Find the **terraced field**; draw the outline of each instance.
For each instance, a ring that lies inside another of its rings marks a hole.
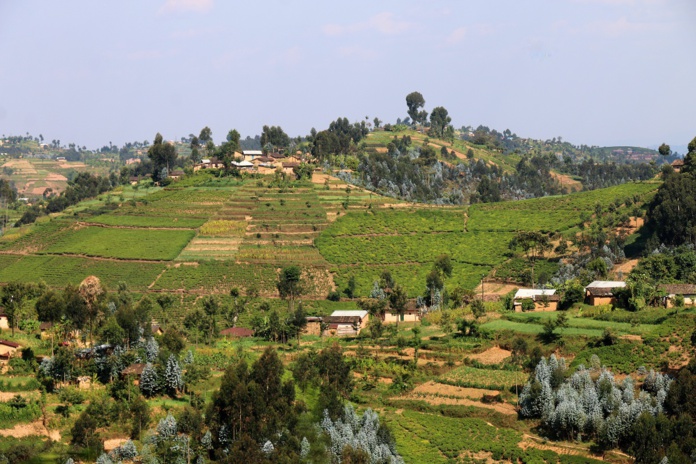
[[[517,230],[571,230],[579,224],[581,213],[592,214],[597,204],[608,206],[618,199],[647,198],[657,187],[656,183],[628,184],[614,188],[559,197],[454,208],[411,205],[347,185],[336,178],[319,174],[313,183],[275,184],[271,177],[241,180],[200,174],[163,189],[133,192],[119,207],[108,213],[95,216],[84,214],[78,205],[73,216],[49,219],[0,240],[0,253],[7,264],[0,272],[0,281],[43,278],[50,285],[64,285],[91,271],[115,285],[122,279],[136,288],[155,291],[227,293],[230,288],[257,288],[263,295],[274,296],[278,269],[289,264],[299,264],[311,281],[308,298],[324,298],[331,289],[343,290],[354,276],[359,296],[366,296],[382,272],[388,269],[412,298],[422,293],[429,270],[437,257],[447,253],[453,261],[453,273],[445,286],[474,288],[484,276],[510,259],[507,245]],[[52,274],[51,267],[74,270],[74,275]],[[593,334],[602,328],[577,327],[573,329]],[[520,326],[521,330],[536,332],[538,325]],[[520,322],[502,321],[497,323],[517,326]]]

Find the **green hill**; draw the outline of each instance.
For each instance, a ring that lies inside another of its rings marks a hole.
[[[646,198],[658,185],[651,183],[631,183],[611,188],[554,197],[462,207],[438,207],[403,203],[359,189],[346,189],[346,184],[334,178],[324,183],[292,182],[277,186],[271,177],[240,180],[215,178],[208,174],[199,174],[169,186],[115,205],[108,213],[94,215],[93,201],[84,202],[59,217],[50,217],[0,238],[0,282],[44,280],[50,287],[62,287],[69,283],[78,283],[88,275],[98,275],[112,290],[123,280],[136,292],[171,292],[179,295],[226,294],[233,288],[257,290],[262,296],[276,297],[277,270],[295,263],[303,268],[308,284],[305,299],[323,300],[332,289],[343,290],[352,276],[356,279],[358,296],[367,296],[383,270],[389,270],[412,298],[423,293],[427,273],[438,255],[449,254],[453,262],[453,274],[445,283],[447,287],[475,288],[481,278],[510,260],[508,244],[517,231],[532,230],[573,235],[584,218],[591,216],[598,204],[606,207],[626,198]],[[130,186],[108,195],[133,195]]]

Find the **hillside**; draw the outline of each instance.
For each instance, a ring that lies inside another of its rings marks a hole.
[[[430,266],[440,254],[450,254],[454,266],[452,276],[446,280],[446,287],[472,289],[486,276],[510,259],[508,244],[518,230],[537,230],[557,234],[574,234],[584,217],[589,217],[599,204],[605,208],[623,198],[644,198],[658,186],[648,183],[632,183],[603,190],[523,201],[476,205],[469,208],[406,204],[351,187],[337,179],[315,175],[315,182],[278,182],[271,177],[255,179],[215,178],[208,174],[199,174],[163,188],[139,189],[127,186],[33,225],[13,230],[0,240],[0,282],[44,280],[49,286],[62,287],[68,282],[76,284],[91,273],[99,276],[110,289],[123,280],[137,293],[166,292],[178,295],[181,302],[207,293],[226,294],[233,288],[258,290],[261,296],[277,297],[276,274],[283,265],[300,264],[308,279],[306,299],[323,300],[332,289],[343,290],[352,276],[356,280],[358,296],[367,296],[383,271],[389,270],[413,298],[422,293]]]
[[[429,137],[427,129],[417,131],[402,125],[367,133],[365,138],[357,144],[355,158],[328,158],[334,166],[341,168],[337,174],[344,180],[382,194],[406,200],[442,205],[462,205],[472,203],[527,199],[614,186],[633,180],[650,180],[657,174],[657,166],[645,163],[600,163],[591,157],[570,156],[547,149],[530,149],[526,151],[508,150],[464,136],[454,136],[448,141]],[[349,170],[344,169],[344,165],[350,166]]]
[[[642,401],[648,393],[663,403],[665,398],[646,388],[655,377],[654,368],[679,369],[694,355],[689,339],[694,323],[693,309],[677,310],[650,308],[635,312],[575,302],[564,314],[563,327],[556,311],[510,312],[502,300],[483,303],[483,313],[473,314],[473,305],[459,301],[446,310],[431,310],[421,321],[369,326],[357,337],[287,336],[293,315],[278,297],[276,285],[281,267],[299,264],[306,287],[302,300],[303,314],[326,315],[336,309],[355,309],[358,301],[341,295],[353,277],[356,297],[368,296],[385,270],[411,297],[424,296],[427,273],[443,253],[451,257],[452,271],[443,284],[451,296],[475,288],[486,275],[486,295],[495,290],[494,278],[519,282],[530,265],[526,257],[508,245],[519,232],[539,232],[553,240],[554,248],[535,264],[538,278],[583,254],[598,231],[631,239],[659,182],[629,183],[610,188],[521,201],[457,206],[437,206],[402,202],[350,186],[333,176],[315,174],[312,181],[283,180],[281,175],[222,177],[203,171],[164,187],[124,186],[0,237],[0,282],[45,282],[50,298],[71,292],[62,288],[95,274],[111,292],[95,337],[101,341],[132,337],[113,328],[132,310],[134,315],[150,306],[141,324],[150,329],[153,318],[167,333],[93,361],[76,363],[71,373],[97,372],[98,381],[81,400],[72,387],[46,394],[48,428],[41,425],[33,370],[14,361],[11,379],[0,382],[0,397],[9,402],[15,393],[27,398],[31,407],[22,415],[14,415],[0,434],[16,437],[0,444],[0,453],[19,443],[40,443],[47,434],[57,441],[33,452],[47,459],[57,453],[91,452],[91,444],[67,446],[79,423],[90,415],[103,422],[107,409],[97,405],[118,404],[108,393],[122,395],[121,404],[147,403],[152,428],[170,412],[187,434],[189,421],[197,417],[188,395],[212,408],[221,401],[215,392],[237,382],[225,368],[251,362],[250,372],[273,365],[283,382],[296,381],[293,395],[301,425],[291,431],[309,438],[313,454],[307,462],[327,462],[314,426],[321,417],[320,407],[340,407],[344,399],[334,396],[327,405],[322,385],[304,383],[314,365],[329,366],[312,358],[329,352],[345,366],[347,399],[363,414],[369,407],[379,412],[379,421],[389,427],[393,448],[408,463],[493,462],[542,462],[546,463],[627,462],[627,456],[610,445],[597,449],[602,422],[578,441],[551,430],[547,419],[519,419],[519,406],[526,400],[524,385],[542,356],[565,356],[560,378],[569,378],[583,364],[591,382],[609,381],[599,366],[610,368],[618,377],[612,389],[622,389],[621,401]],[[126,400],[125,383],[111,380],[104,366],[126,366],[146,356],[163,373],[178,339],[188,349],[185,380],[188,393],[133,388],[134,401]],[[32,323],[38,296],[28,296],[17,335],[2,334],[41,355],[49,355],[63,332],[56,331],[37,337]],[[135,447],[143,449],[145,433],[136,433],[128,412],[94,432],[101,447],[134,436]],[[215,331],[231,324],[256,328],[256,339],[215,338]],[[197,441],[205,428],[216,430],[208,419],[200,419]],[[269,357],[267,348],[278,356],[278,362],[257,363]],[[327,293],[338,289],[340,301],[327,301]],[[208,313],[212,300],[219,305],[218,315]],[[157,342],[160,358],[148,350]],[[63,361],[71,348],[59,348]],[[67,311],[60,328],[74,315]]]

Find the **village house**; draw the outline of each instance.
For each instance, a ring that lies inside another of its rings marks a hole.
[[[671,308],[675,306],[675,298],[680,294],[684,299],[684,305],[689,306],[696,305],[696,285],[690,284],[665,284],[659,286],[659,289],[667,294],[663,298],[663,303],[667,308]]]
[[[555,289],[518,289],[513,298],[513,307],[516,312],[522,312],[525,300],[531,301],[534,306],[534,311],[557,311],[560,298]]]
[[[298,167],[300,163],[292,162],[283,162],[282,165],[282,169],[284,173],[289,174],[294,174],[294,168]]]
[[[121,376],[126,379],[132,379],[132,383],[137,386],[139,383],[140,378],[146,366],[146,363],[136,363],[132,364],[121,371]]]
[[[17,343],[5,340],[0,340],[0,360],[10,360],[8,359],[17,355],[21,345]]]
[[[684,165],[684,160],[682,159],[677,159],[671,163],[671,165],[675,172],[680,173]]]
[[[239,169],[246,169],[246,170],[254,168],[256,166],[251,161],[243,160],[241,161],[233,161],[231,164]]]
[[[342,336],[354,336],[358,335],[360,331],[366,327],[369,319],[369,315],[367,311],[361,310],[339,310],[333,312],[331,315],[323,318],[323,322],[328,325],[328,330],[331,335]]]
[[[256,158],[263,156],[263,152],[260,150],[242,150],[242,155],[244,160],[247,161],[253,162]]]
[[[40,338],[43,339],[49,339],[50,337],[50,332],[53,327],[54,324],[51,322],[43,322],[39,324]]]
[[[394,311],[388,310],[384,313],[383,320],[384,323],[409,322],[419,322],[421,317],[419,309],[416,306],[416,300],[409,300],[406,305],[404,313],[400,315]]]
[[[613,289],[618,288],[625,288],[626,283],[622,281],[594,281],[585,288],[585,295],[586,303],[594,306],[598,306],[608,304],[614,304],[616,300],[613,293]]]
[[[163,335],[164,333],[164,331],[161,326],[157,323],[153,321],[151,324],[151,331],[152,335]]]
[[[170,178],[174,180],[177,180],[184,176],[185,175],[184,171],[180,170],[174,170],[176,171],[172,171],[169,175],[169,179]]]

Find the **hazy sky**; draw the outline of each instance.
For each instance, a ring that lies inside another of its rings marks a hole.
[[[76,1],[0,0],[0,134],[37,134],[95,148],[104,144],[151,139],[159,130],[167,139],[180,138],[209,125],[217,142],[235,127],[243,136],[259,134],[263,125],[281,125],[291,136],[307,134],[312,127],[322,130],[338,116],[357,121],[367,116],[392,122],[406,115],[405,95],[417,89],[425,96],[427,111],[438,105],[447,107],[455,126],[484,124],[502,131],[507,128],[521,136],[548,138],[558,136],[577,144],[655,146],[662,142],[683,146],[696,135],[696,0],[587,0],[365,1],[325,2],[188,0]]]

